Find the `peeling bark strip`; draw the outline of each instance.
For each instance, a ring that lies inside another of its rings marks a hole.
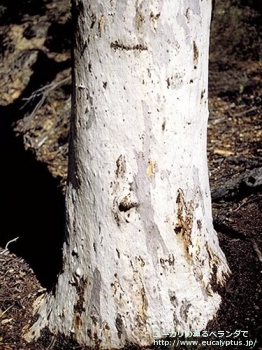
[[[73,0],[73,13],[75,17],[74,81],[69,180],[67,192],[67,204],[66,241],[64,245],[64,265],[54,292],[46,296],[38,311],[39,318],[25,338],[29,340],[39,337],[41,329],[48,329],[55,334],[64,334],[93,349],[119,349],[129,344],[145,348],[153,343],[154,334],[205,328],[208,321],[215,316],[221,298],[212,288],[211,283],[223,284],[229,270],[212,225],[211,205],[206,156],[208,50],[210,15],[210,0],[151,1],[115,0]]]

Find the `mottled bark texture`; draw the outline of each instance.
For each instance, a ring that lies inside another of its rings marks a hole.
[[[206,134],[208,114],[208,95],[207,91],[209,34],[211,0],[140,0],[74,0],[75,32],[74,63],[74,84],[67,206],[67,235],[64,247],[64,266],[54,291],[45,297],[38,311],[39,319],[27,335],[27,339],[38,337],[41,329],[47,326],[54,333],[73,334],[79,343],[101,349],[118,349],[130,343],[142,346],[152,344],[154,333],[163,334],[176,330],[203,329],[219,308],[220,296],[212,289],[212,283],[223,284],[229,270],[212,225],[212,217],[206,153]]]

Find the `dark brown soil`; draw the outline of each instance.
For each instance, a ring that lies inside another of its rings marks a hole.
[[[0,180],[1,208],[0,259],[0,349],[22,350],[65,349],[80,349],[74,341],[60,337],[55,338],[46,332],[36,344],[27,344],[21,336],[33,321],[32,314],[32,303],[55,283],[61,264],[61,251],[63,240],[64,210],[64,190],[66,182],[71,83],[70,78],[70,55],[71,29],[69,0],[39,0],[36,7],[33,0],[2,0],[0,6],[0,85],[1,89],[0,104],[0,149],[1,169]],[[262,59],[262,0],[216,0],[212,29],[210,56],[210,117],[208,129],[208,154],[212,194],[219,188],[226,188],[230,182],[235,181],[248,171],[262,166],[262,81],[261,77]],[[221,246],[228,260],[232,273],[225,288],[219,291],[224,298],[217,316],[208,326],[209,337],[194,338],[200,342],[198,346],[185,346],[180,343],[180,349],[216,349],[225,347],[214,343],[204,346],[200,341],[233,341],[225,348],[232,349],[262,349],[262,238],[261,234],[262,220],[262,196],[261,185],[252,189],[240,188],[236,195],[214,198],[213,205],[214,224],[219,236]],[[10,243],[6,252],[5,243],[17,237],[17,241]],[[159,344],[158,349],[166,348]],[[246,340],[254,342],[247,345]]]

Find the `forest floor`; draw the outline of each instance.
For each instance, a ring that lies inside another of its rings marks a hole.
[[[0,182],[2,230],[0,234],[0,322],[0,350],[82,349],[74,341],[61,337],[55,338],[47,334],[43,335],[36,344],[27,344],[22,336],[33,322],[32,307],[37,298],[51,288],[61,267],[64,217],[64,189],[66,184],[71,83],[70,73],[71,69],[70,49],[71,37],[70,4],[68,0],[39,0],[37,9],[30,0],[21,0],[18,6],[15,0],[2,0],[0,7],[0,89],[0,151],[1,167]],[[262,214],[262,118],[262,44],[262,1],[227,1],[217,0],[212,24],[210,56],[209,93],[208,155],[213,205],[214,226],[218,233],[220,244],[227,258],[232,273],[225,288],[221,288],[222,304],[216,318],[208,326],[209,338],[193,339],[208,341],[214,340],[232,341],[227,349],[262,349]],[[206,346],[180,346],[179,349],[216,349],[222,347],[214,344]],[[17,237],[16,241],[5,244]]]

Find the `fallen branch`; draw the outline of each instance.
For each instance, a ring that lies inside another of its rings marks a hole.
[[[262,189],[262,167],[259,167],[241,174],[237,178],[230,180],[225,183],[223,187],[219,187],[211,190],[212,201],[217,202],[221,200],[225,200],[229,201],[237,198],[238,199],[246,197],[253,193],[258,192]]]

